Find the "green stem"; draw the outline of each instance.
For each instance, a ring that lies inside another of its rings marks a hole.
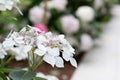
[[[4,63],[3,59],[0,59],[0,67],[3,67],[3,63]]]
[[[14,59],[14,56],[10,56],[5,62],[2,58],[1,61],[0,67],[4,67],[6,65],[13,59]]]
[[[30,56],[28,52],[28,70],[31,70],[30,63]]]
[[[34,71],[43,61],[43,57],[42,57],[39,62],[39,63],[35,65],[32,69]]]

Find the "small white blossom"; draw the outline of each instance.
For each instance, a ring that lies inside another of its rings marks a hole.
[[[20,14],[23,15],[21,11],[17,6],[17,3],[21,2],[18,0],[0,0],[0,11],[12,10],[13,8],[13,7],[17,9]]]
[[[44,9],[38,6],[34,6],[36,7],[31,8],[29,12],[29,17],[30,21],[34,24],[42,23],[44,12],[45,12]],[[50,17],[50,13],[51,12],[47,11],[47,19],[51,18]]]
[[[3,40],[3,46],[6,51],[11,51],[12,53],[10,54],[15,55],[15,59],[18,60],[22,60],[27,58],[28,54],[28,52],[30,52],[32,48],[32,46],[33,48],[36,43],[35,42],[35,37],[38,35],[35,29],[30,27],[29,26],[30,30],[28,31],[27,32],[25,28],[24,28],[19,32],[11,32],[5,40],[4,42]]]
[[[16,60],[22,60],[22,59],[26,59],[27,58],[27,54],[31,50],[31,46],[28,45],[23,45],[23,44],[21,44],[21,42],[20,43],[19,42],[18,43],[14,40],[11,37],[10,39],[7,39],[3,42],[3,46],[5,48],[5,50],[7,50],[7,51],[12,51],[12,55],[15,55]],[[22,42],[24,42],[22,41]]]
[[[62,25],[63,31],[67,34],[72,34],[78,31],[80,27],[80,23],[79,20],[72,15],[65,15],[67,16],[62,16],[60,19],[60,21]]]
[[[68,2],[67,0],[49,0],[51,1],[47,1],[47,5],[49,10],[51,9],[55,9],[59,11],[65,11],[66,10],[66,6]],[[44,3],[43,2],[39,5],[43,7],[44,7]]]
[[[44,74],[39,72],[39,73],[36,74],[36,77],[40,77],[45,79],[48,80],[59,80],[57,77],[49,75],[44,75]]]
[[[86,51],[90,50],[93,46],[93,39],[87,34],[83,34],[80,38],[81,42],[80,49],[84,51]]]
[[[92,8],[88,6],[81,6],[77,9],[76,14],[83,22],[89,22],[93,20],[95,16],[95,12],[94,12],[93,8]]]
[[[8,55],[7,54],[3,47],[1,43],[0,44],[0,59],[2,59],[6,56],[4,55]]]

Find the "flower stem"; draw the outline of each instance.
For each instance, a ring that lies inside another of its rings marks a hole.
[[[30,65],[30,56],[28,52],[28,70],[31,70]]]
[[[14,59],[14,56],[11,56],[6,60],[1,59],[0,67],[4,67],[6,65],[13,59]]]
[[[33,68],[33,72],[43,61],[43,57],[41,57],[41,58],[38,64],[36,64]]]

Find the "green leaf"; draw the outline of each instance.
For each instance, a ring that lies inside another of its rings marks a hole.
[[[7,80],[6,76],[2,73],[0,71],[0,80]]]
[[[48,80],[43,78],[38,77],[34,77],[32,80]]]
[[[14,71],[10,72],[9,77],[13,80],[30,80],[34,77],[35,77],[36,74],[34,72],[30,71],[16,70],[18,71]]]
[[[15,69],[5,68],[0,68],[0,72],[3,72],[8,73],[14,70]]]

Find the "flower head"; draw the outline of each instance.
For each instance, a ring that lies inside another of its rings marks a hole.
[[[70,61],[73,66],[77,67],[77,64],[75,60],[73,60],[74,58],[73,59],[73,54],[75,54],[74,50],[75,51],[69,43],[64,37],[64,35],[60,35],[58,36],[54,35],[50,32],[47,33],[43,34],[42,34],[38,36],[37,41],[37,47],[39,47],[35,50],[35,54],[39,55],[40,56],[44,56],[43,59],[44,61],[50,64],[54,67],[56,65],[58,67],[64,67],[64,63],[63,59],[67,61]],[[59,55],[62,54],[62,57]]]
[[[72,15],[65,15],[67,16],[62,16],[60,19],[60,21],[62,25],[63,31],[67,34],[72,34],[78,31],[80,27],[80,25],[79,20]]]
[[[77,67],[77,64],[74,58],[73,57],[74,53],[75,55],[75,51],[69,43],[65,38],[64,35],[54,35],[53,33],[49,32],[43,32],[42,33],[40,29],[33,27],[28,26],[28,27],[23,28],[21,31],[17,32],[11,32],[5,40],[4,42],[3,40],[3,46],[6,51],[9,51],[13,53],[10,55],[14,55],[16,60],[22,60],[27,58],[29,59],[30,57],[30,65],[34,64],[33,63],[33,61],[32,61],[35,57],[35,56],[39,56],[39,58],[36,58],[36,63],[35,61],[36,65],[38,60],[39,62],[40,57],[43,57],[43,60],[48,63],[52,65],[53,67],[55,66],[60,67],[64,67],[64,63],[63,59],[67,61],[71,61],[69,62],[75,67]],[[7,54],[2,52],[3,58],[4,56],[3,54]],[[2,49],[1,47],[1,51],[5,52]],[[38,32],[41,32],[40,35]],[[61,54],[62,56],[62,57],[60,56]],[[34,54],[34,58],[33,57]]]
[[[94,12],[93,8],[92,8],[88,6],[82,6],[78,8],[76,12],[76,15],[84,22],[89,22],[93,20],[95,16],[95,12]]]
[[[42,23],[44,12],[45,12],[44,9],[38,6],[34,6],[36,7],[31,8],[29,12],[29,17],[30,21],[34,24],[37,24]],[[47,19],[51,18],[50,17],[50,14],[48,10],[47,12]]]

